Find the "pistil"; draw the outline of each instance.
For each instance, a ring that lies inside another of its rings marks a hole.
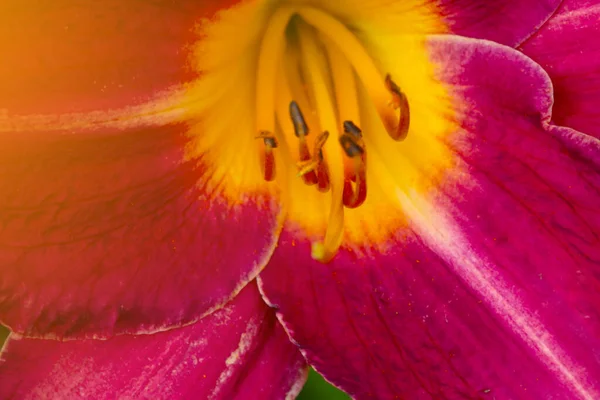
[[[306,80],[315,100],[315,106],[320,127],[327,132],[339,132],[338,125],[330,85],[324,72],[328,70],[326,61],[316,39],[316,35],[311,28],[303,24],[299,24],[299,40]],[[344,176],[342,155],[337,141],[331,140],[323,144],[331,187],[331,199],[328,222],[324,240],[320,242],[313,243],[312,252],[313,258],[326,263],[334,256],[342,242],[344,213],[343,200]]]

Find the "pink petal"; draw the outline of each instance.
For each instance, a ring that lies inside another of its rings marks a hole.
[[[10,338],[3,352],[0,367],[0,398],[5,399],[158,399],[224,399],[243,398],[272,399],[292,397],[299,392],[306,377],[306,368],[304,360],[277,321],[273,312],[262,301],[254,284],[249,284],[230,304],[197,323],[165,332],[136,336],[123,335],[106,340],[79,340],[63,342],[52,340]]]
[[[145,332],[194,321],[225,303],[258,273],[269,257],[276,240],[278,206],[265,195],[248,193],[234,205],[224,198],[210,175],[210,168],[200,160],[183,161],[187,127],[180,125],[159,125],[116,130],[104,129],[98,131],[0,133],[0,285],[0,320],[16,331],[28,335],[83,337]]]
[[[496,0],[492,1],[472,0],[438,0],[437,4],[441,13],[445,18],[452,33],[469,37],[487,39],[511,46],[515,46],[522,42],[537,30],[555,11],[561,2],[560,0]]]
[[[427,194],[399,193],[398,201],[410,223],[389,239],[390,250],[380,253],[375,248],[345,247],[329,265],[312,262],[309,245],[286,227],[270,264],[259,276],[264,297],[278,309],[280,318],[311,364],[328,379],[357,398],[457,399],[462,398],[594,400],[600,398],[600,145],[574,130],[547,125],[552,102],[550,81],[538,65],[514,50],[489,42],[448,37],[432,40],[432,52],[441,74],[463,106],[459,120],[462,128],[445,142],[457,157],[457,171],[450,171],[441,186]]]
[[[566,0],[555,16],[537,33],[522,46],[521,50],[544,68],[551,77],[555,93],[555,102],[553,110],[553,119],[556,123],[574,128],[590,135],[600,138],[600,82],[600,43],[598,39],[600,32],[600,6],[597,2]]]

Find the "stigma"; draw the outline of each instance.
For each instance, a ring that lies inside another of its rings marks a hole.
[[[362,131],[361,120],[363,102],[359,101],[359,93],[364,92],[368,100],[377,112],[381,123],[390,140],[399,141],[406,139],[410,126],[410,111],[407,96],[389,74],[379,70],[375,62],[352,31],[343,23],[325,12],[311,7],[281,7],[271,15],[263,35],[258,56],[256,96],[256,128],[263,176],[266,181],[276,181],[281,172],[293,168],[297,179],[330,197],[327,226],[323,237],[312,242],[312,258],[325,263],[334,257],[342,243],[344,232],[344,210],[360,207],[367,199],[367,158],[370,133]]]

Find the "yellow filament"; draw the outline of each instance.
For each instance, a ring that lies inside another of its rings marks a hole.
[[[280,8],[273,15],[263,36],[259,52],[257,73],[256,100],[257,132],[264,131],[275,132],[275,93],[277,70],[284,49],[285,41],[285,30],[292,14],[292,10],[285,8]]]
[[[360,126],[360,116],[355,77],[351,66],[340,49],[338,49],[330,39],[321,34],[320,37],[329,57],[338,107],[338,116],[340,121],[349,120],[353,121],[358,126]]]
[[[310,130],[308,135],[303,138],[299,138],[300,141],[305,141],[308,147],[312,152],[312,156],[319,156],[313,152],[312,146],[316,144],[317,140],[321,133],[319,129],[319,125],[310,111],[313,108],[310,100],[304,88],[300,78],[299,68],[300,68],[299,52],[297,47],[288,46],[288,50],[285,55],[283,74],[285,74],[286,81],[289,86],[288,89],[293,94],[293,98],[298,104],[303,113],[306,122]],[[289,102],[285,104],[289,107]]]
[[[312,246],[312,258],[326,263],[334,256],[342,242],[344,224],[343,191],[343,185],[344,179],[342,150],[337,140],[329,140],[325,144],[324,149],[328,163],[332,197],[327,228],[323,242],[315,242]],[[300,35],[300,47],[302,54],[308,82],[313,93],[321,129],[330,132],[336,139],[339,134],[339,129],[330,89],[324,72],[327,66],[317,43],[315,34],[305,25],[299,25]]]
[[[294,128],[289,115],[289,105],[292,100],[294,100],[291,92],[283,63],[281,61],[279,71],[277,75],[277,94],[276,92],[277,100],[275,110],[277,120],[283,131],[285,140],[289,142],[289,148],[293,147],[295,137]]]
[[[322,11],[307,7],[298,8],[298,14],[308,23],[312,25],[319,30],[322,35],[328,37],[337,47],[354,68],[365,87],[384,125],[388,131],[395,131],[398,121],[394,110],[389,107],[390,99],[390,94],[385,86],[383,77],[370,56],[355,36],[340,22],[333,17]]]
[[[360,111],[358,101],[358,93],[356,85],[355,75],[349,62],[331,40],[321,34],[319,35],[329,57],[338,108],[338,115],[339,121],[350,120],[360,127]],[[348,168],[352,169],[357,175],[357,179],[361,179],[358,175],[359,169],[364,167],[361,157],[355,157],[354,159],[345,161],[350,161]],[[359,194],[356,191],[355,195]]]

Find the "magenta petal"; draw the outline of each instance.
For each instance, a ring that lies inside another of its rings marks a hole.
[[[600,4],[588,4],[588,2],[568,0],[564,2],[555,16],[538,32],[521,46],[522,51],[543,67],[551,77],[555,93],[555,104],[553,110],[553,119],[556,123],[574,128],[600,139],[600,42],[598,38],[600,34]]]
[[[464,106],[459,118],[462,127],[446,143],[456,156],[460,172],[455,176],[451,170],[441,187],[424,196],[400,192],[398,200],[410,222],[390,239],[391,249],[379,254],[375,249],[345,248],[327,266],[311,261],[309,244],[286,227],[271,262],[259,277],[264,297],[278,309],[280,318],[311,364],[331,381],[358,398],[458,399],[462,398],[594,400],[600,398],[600,162],[600,146],[576,131],[550,126],[551,84],[541,68],[518,52],[490,42],[457,38],[433,39],[432,52],[441,76]]]
[[[63,342],[51,340],[10,338],[3,352],[0,367],[0,399],[73,399],[77,398],[96,399],[232,399],[237,398],[280,399],[299,393],[306,376],[306,365],[299,351],[290,341],[276,319],[273,311],[266,306],[252,282],[234,300],[222,309],[199,322],[188,326],[154,334],[135,336],[124,335],[106,340],[79,340]]]
[[[533,33],[555,12],[561,1],[557,0],[496,0],[492,1],[472,0],[438,0],[438,5],[440,12],[447,22],[452,33],[469,37],[487,39],[511,46],[516,46],[525,40]]]
[[[200,160],[185,161],[186,125],[136,127],[116,132],[106,130],[79,132],[0,133],[0,320],[17,332],[35,336],[66,337],[104,337],[121,333],[142,333],[194,321],[225,303],[258,273],[268,258],[276,241],[278,208],[276,203],[265,196],[249,194],[235,205],[230,205],[215,188],[206,165]]]

